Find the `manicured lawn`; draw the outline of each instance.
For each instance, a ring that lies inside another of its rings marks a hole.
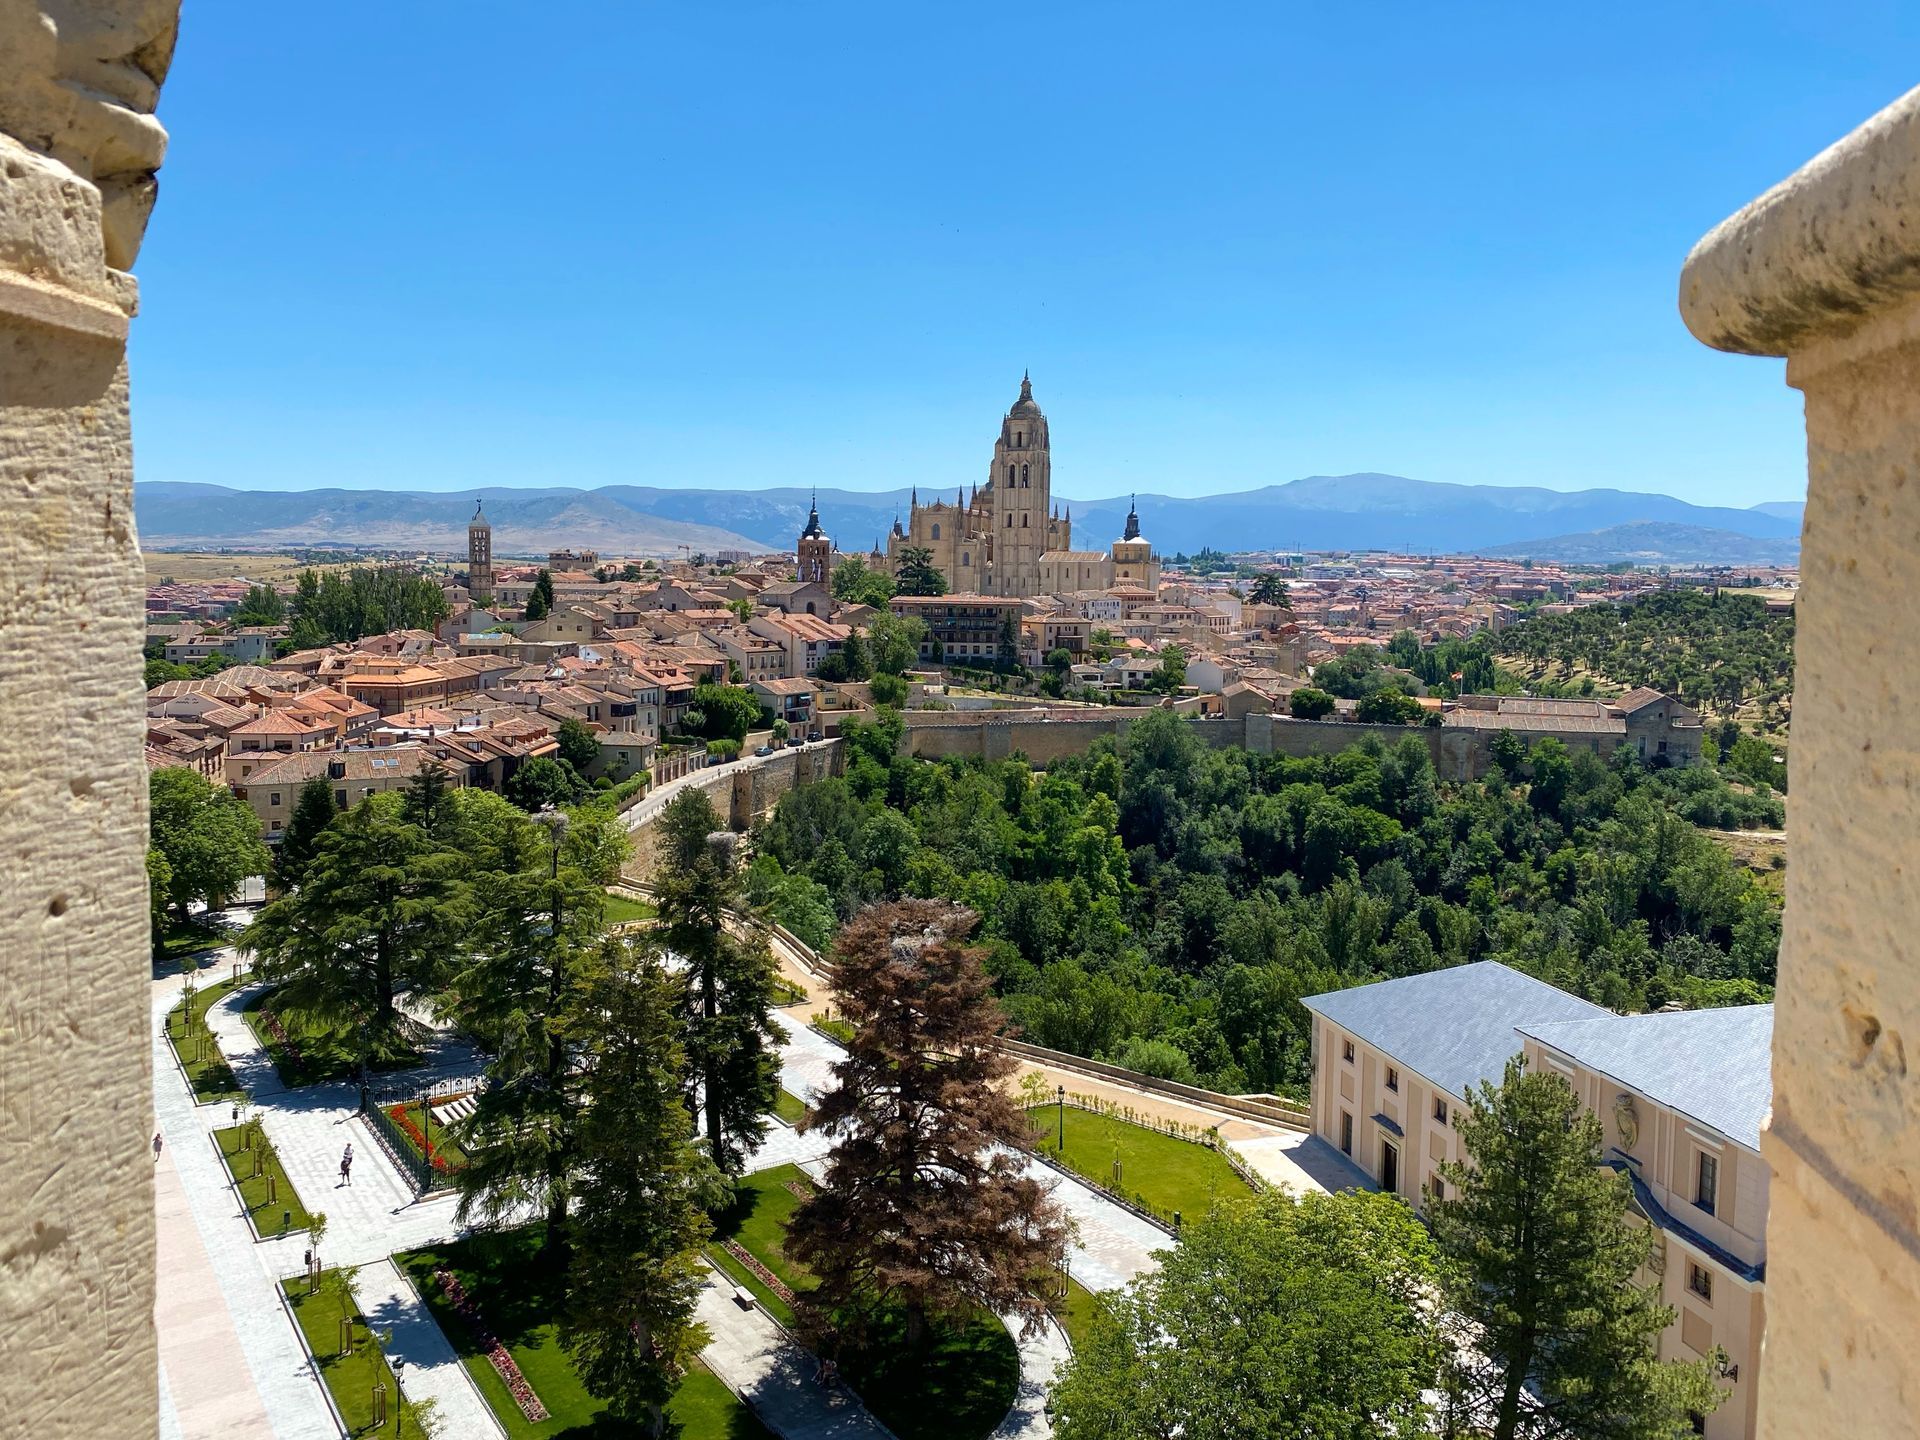
[[[797,1165],[786,1165],[746,1176],[737,1184],[735,1204],[714,1219],[714,1238],[707,1248],[710,1261],[753,1293],[761,1305],[784,1324],[792,1325],[793,1308],[764,1284],[746,1265],[725,1250],[723,1241],[735,1240],[796,1294],[812,1286],[812,1277],[784,1254],[783,1245],[786,1223],[801,1199],[788,1188],[789,1183],[811,1187],[811,1183]]]
[[[257,1230],[263,1237],[282,1234],[282,1212],[289,1212],[287,1230],[304,1231],[310,1217],[295,1188],[287,1178],[277,1156],[269,1157],[263,1174],[254,1176],[254,1152],[242,1146],[247,1126],[236,1126],[217,1130],[214,1134],[229,1170],[237,1182],[242,1199]],[[274,1199],[268,1199],[268,1176],[273,1180]]]
[[[188,1030],[187,1003],[184,999],[167,1017],[167,1034],[188,1076],[196,1102],[244,1099],[245,1093],[205,1027],[205,1017],[208,1009],[235,988],[233,980],[229,978],[198,988],[192,999],[193,1029]]]
[[[655,918],[658,913],[657,908],[651,903],[616,894],[607,894],[605,898],[605,919],[609,925]]]
[[[804,1102],[786,1090],[781,1088],[777,1094],[774,1109],[776,1117],[789,1126],[796,1125],[805,1117],[808,1108]]]
[[[1098,1184],[1111,1187],[1169,1220],[1175,1212],[1189,1219],[1207,1214],[1215,1198],[1237,1198],[1252,1192],[1221,1155],[1207,1146],[1173,1137],[1120,1119],[1070,1107],[1065,1108],[1065,1149],[1058,1150],[1059,1112],[1054,1104],[1031,1107],[1029,1114],[1036,1126],[1035,1148]],[[1121,1167],[1118,1183],[1113,1176],[1116,1157]]]
[[[982,1313],[965,1325],[936,1334],[928,1351],[915,1355],[905,1349],[903,1316],[883,1317],[864,1348],[843,1350],[839,1358],[842,1375],[900,1440],[975,1440],[990,1433],[1003,1420],[1018,1387],[1018,1356],[1014,1340],[998,1318]],[[812,1288],[812,1276],[783,1253],[786,1222],[801,1201],[788,1184],[812,1185],[799,1167],[790,1165],[747,1176],[738,1184],[736,1205],[715,1219],[715,1242],[708,1247],[711,1261],[755,1294],[757,1301],[784,1324],[792,1324],[793,1309],[718,1242],[733,1238],[795,1293]]]
[[[155,938],[154,951],[155,958],[177,960],[185,964],[186,958],[196,952],[233,943],[236,933],[223,924],[198,916],[184,923],[172,922]]]
[[[436,1121],[429,1135],[425,1128],[424,1103],[419,1100],[385,1107],[389,1117],[395,1120],[402,1138],[418,1156],[423,1154],[423,1149],[394,1112],[399,1111],[431,1146],[433,1155],[444,1160],[449,1171],[463,1169],[467,1162],[466,1154],[444,1124]]]
[[[440,1247],[396,1255],[512,1440],[541,1440],[562,1435],[569,1440],[609,1440],[641,1433],[604,1414],[603,1404],[586,1391],[559,1339],[556,1319],[565,1300],[565,1272],[547,1262],[541,1252],[542,1229],[536,1226],[512,1231],[484,1233]],[[668,1408],[683,1427],[683,1440],[769,1440],[756,1418],[703,1366],[689,1371]],[[550,1414],[547,1422],[529,1422],[486,1356],[478,1350],[470,1327],[453,1309],[433,1277],[436,1268],[451,1269]]]
[[[272,1011],[272,990],[263,990],[248,1001],[242,1013],[271,1060],[283,1085],[290,1089],[358,1075],[357,1057],[341,1038],[312,1031],[295,1020]],[[371,1068],[377,1072],[410,1068],[420,1063],[420,1056],[411,1049],[375,1057]],[[291,1046],[283,1041],[265,1021],[265,1013],[274,1013]]]
[[[1018,1352],[1012,1335],[996,1317],[980,1311],[967,1324],[935,1332],[925,1353],[906,1349],[904,1315],[886,1316],[873,1329],[863,1350],[842,1352],[840,1373],[899,1440],[979,1440],[992,1432],[1005,1417],[1018,1391]]]
[[[783,976],[776,976],[773,981],[772,994],[773,1005],[778,1009],[806,1003],[809,997],[808,992],[802,987]]]
[[[854,1037],[854,1029],[850,1023],[842,1019],[817,1017],[812,1023],[819,1030],[843,1045],[850,1045]]]
[[[1077,1347],[1081,1344],[1091,1325],[1094,1313],[1103,1302],[1101,1298],[1074,1280],[1069,1279],[1065,1298],[1050,1305],[1051,1311],[1066,1332],[1070,1341]]]
[[[304,1276],[282,1282],[309,1348],[317,1357],[321,1375],[354,1440],[391,1440],[399,1434],[397,1409],[391,1372],[355,1307],[352,1354],[338,1357],[340,1311],[336,1299],[323,1291],[309,1296]],[[387,1386],[387,1424],[373,1426],[373,1385],[384,1382]],[[406,1434],[418,1435],[417,1427],[409,1423]]]

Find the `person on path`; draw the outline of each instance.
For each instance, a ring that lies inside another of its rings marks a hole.
[[[152,1141],[152,1149],[155,1163],[157,1163],[161,1155],[163,1143],[161,1131],[156,1131]]]
[[[350,1174],[353,1159],[351,1143],[349,1143],[344,1150],[340,1165],[340,1184],[350,1186],[351,1182]]]

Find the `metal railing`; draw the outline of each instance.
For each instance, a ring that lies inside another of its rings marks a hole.
[[[402,1174],[410,1180],[417,1194],[424,1195],[451,1185],[454,1179],[449,1172],[436,1170],[418,1145],[386,1111],[385,1106],[423,1101],[423,1114],[430,1114],[430,1097],[443,1086],[455,1083],[444,1081],[424,1092],[416,1093],[377,1095],[370,1089],[362,1092],[360,1108],[375,1136]],[[461,1088],[473,1089],[473,1082],[468,1079]]]

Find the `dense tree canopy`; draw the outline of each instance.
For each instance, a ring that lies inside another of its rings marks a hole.
[[[833,570],[830,581],[830,590],[835,599],[851,605],[865,605],[883,609],[896,591],[891,576],[870,569],[860,556],[850,556],[840,561]]]
[[[903,895],[954,898],[984,917],[982,935],[1004,1005],[1033,1042],[1111,1059],[1137,1038],[1173,1046],[1206,1083],[1234,1091],[1301,1087],[1306,1079],[1308,1026],[1301,995],[1491,957],[1619,1009],[1764,999],[1773,980],[1779,925],[1778,902],[1694,824],[1738,820],[1753,797],[1736,796],[1712,769],[1650,771],[1623,753],[1612,764],[1543,740],[1515,766],[1470,784],[1441,784],[1418,735],[1391,747],[1367,741],[1332,757],[1294,758],[1207,747],[1189,722],[1161,712],[1135,722],[1125,737],[1036,774],[1022,761],[919,760],[897,754],[901,720],[883,710],[874,725],[848,727],[848,774],[790,792],[762,827],[753,884],[779,918],[815,925],[823,903],[843,921],[866,904]]]
[[[1626,606],[1593,605],[1562,614],[1531,617],[1499,633],[1500,653],[1523,664],[1531,680],[1566,680],[1583,673],[1620,687],[1646,686],[1673,694],[1694,708],[1725,715],[1747,707],[1749,716],[1768,728],[1783,725],[1792,687],[1794,614],[1773,612],[1757,597],[1680,588],[1659,591]]]
[[[902,548],[895,564],[896,578],[896,593],[911,596],[937,596],[945,594],[948,588],[945,577],[934,563],[931,550],[925,547],[908,546]]]
[[[1064,1440],[1352,1440],[1431,1434],[1427,1398],[1439,1370],[1441,1350],[1428,1299],[1437,1277],[1432,1244],[1414,1214],[1395,1197],[1355,1191],[1294,1197],[1282,1189],[1218,1209],[1187,1226],[1160,1266],[1103,1305],[1061,1377],[1053,1397],[1056,1433]]]
[[[291,607],[292,627],[290,638],[297,649],[350,641],[400,628],[432,629],[449,614],[444,595],[436,581],[405,566],[379,566],[300,571]]]
[[[266,873],[271,859],[260,837],[260,824],[252,809],[229,790],[188,767],[164,767],[149,773],[150,845],[161,861],[148,867],[150,876],[165,887],[165,903],[178,920],[185,920],[191,903],[217,904],[236,894],[245,878]]]

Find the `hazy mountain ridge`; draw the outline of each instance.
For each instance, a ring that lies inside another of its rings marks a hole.
[[[787,549],[802,528],[816,492],[796,486],[737,491],[616,485],[587,490],[568,487],[484,487],[472,492],[355,491],[264,492],[173,482],[136,485],[137,519],[149,545],[282,545],[326,542],[460,551],[475,494],[483,498],[501,556],[533,554],[568,545],[616,554],[733,548]],[[1461,485],[1363,473],[1312,477],[1249,491],[1190,498],[1150,494],[1058,502],[1073,513],[1075,549],[1103,549],[1123,532],[1129,503],[1137,503],[1144,535],[1164,554],[1215,549],[1390,549],[1460,553],[1528,543],[1553,543],[1640,522],[1687,526],[1768,541],[1798,541],[1799,508],[1788,501],[1745,509],[1699,506],[1665,495],[1604,489],[1564,492],[1535,487]],[[907,515],[915,486],[884,492],[822,490],[816,493],[823,525],[844,552],[864,552]],[[922,502],[958,500],[959,488],[917,486]]]
[[[1649,521],[1631,523],[1585,532],[1485,548],[1481,554],[1563,563],[1600,564],[1631,562],[1640,565],[1793,565],[1798,563],[1799,539],[1757,537],[1709,527]]]

